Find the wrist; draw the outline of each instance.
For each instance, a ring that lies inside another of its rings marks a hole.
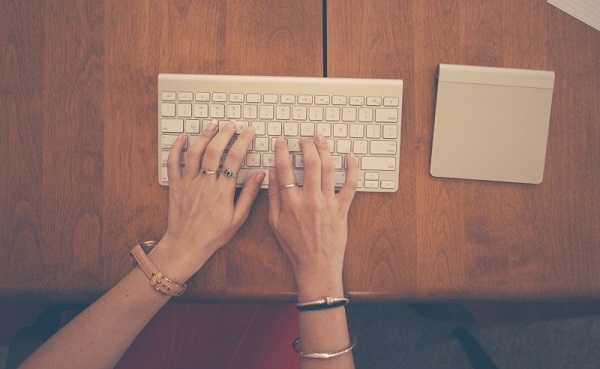
[[[193,258],[179,251],[179,248],[175,247],[175,244],[170,241],[163,238],[148,255],[149,259],[162,274],[178,283],[184,283],[194,275],[204,264],[208,258]]]
[[[320,269],[318,270],[308,270],[296,271],[296,283],[299,302],[320,299],[328,296],[337,297],[344,297],[344,292],[342,274],[342,270],[332,269]]]

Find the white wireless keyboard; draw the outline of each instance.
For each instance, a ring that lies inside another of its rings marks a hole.
[[[354,152],[359,165],[358,191],[375,192],[394,192],[398,190],[403,80],[290,77],[160,74],[158,78],[158,178],[161,185],[168,185],[166,163],[169,150],[177,136],[185,132],[188,137],[186,148],[191,146],[207,126],[216,118],[221,128],[231,120],[237,121],[238,133],[250,125],[256,129],[256,135],[236,180],[240,188],[252,172],[258,170],[268,170],[274,166],[274,145],[276,137],[284,137],[287,141],[298,184],[303,184],[303,161],[298,141],[300,137],[312,138],[318,133],[326,137],[334,160],[336,186],[341,186],[345,180],[345,153]],[[268,175],[262,187],[268,187]],[[181,166],[185,166],[185,153]]]

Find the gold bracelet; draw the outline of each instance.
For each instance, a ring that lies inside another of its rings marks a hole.
[[[349,346],[345,348],[338,351],[325,353],[309,353],[303,352],[299,350],[298,345],[300,341],[299,336],[293,343],[293,348],[296,353],[300,356],[305,358],[324,359],[329,359],[349,352],[357,345],[357,341],[355,336],[351,335],[350,338],[351,341]]]

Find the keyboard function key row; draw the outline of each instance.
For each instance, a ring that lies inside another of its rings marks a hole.
[[[213,92],[211,101],[211,93],[205,92],[197,92],[195,93],[187,91],[178,92],[172,91],[161,91],[161,101],[192,101],[207,102],[234,102],[241,103],[245,102],[252,103],[268,103],[297,104],[336,105],[346,105],[357,106],[362,106],[366,104],[368,106],[386,106],[393,107],[399,105],[399,99],[394,97],[352,96],[349,97],[336,95],[332,96],[326,95],[300,95],[286,94],[279,95],[275,94],[262,94],[250,93],[246,94],[242,93],[235,93]]]

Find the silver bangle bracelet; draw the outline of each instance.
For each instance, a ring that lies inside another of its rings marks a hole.
[[[355,336],[351,335],[350,338],[350,345],[347,347],[338,351],[333,352],[321,353],[311,353],[303,352],[299,350],[298,345],[300,341],[300,337],[293,341],[293,348],[296,353],[300,356],[305,358],[322,359],[329,359],[349,352],[357,345],[357,341]]]

